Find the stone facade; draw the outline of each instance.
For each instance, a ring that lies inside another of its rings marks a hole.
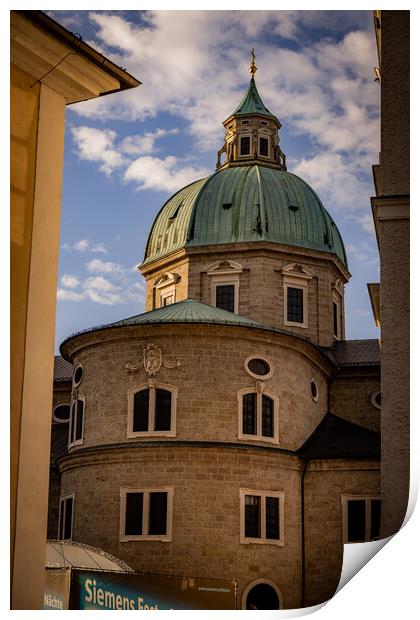
[[[85,397],[83,443],[74,446],[59,461],[61,488],[57,494],[57,477],[52,476],[50,491],[55,496],[55,513],[49,517],[56,522],[59,496],[74,494],[73,540],[102,548],[141,572],[230,579],[237,583],[237,607],[246,603],[246,589],[257,579],[274,584],[279,590],[284,609],[317,604],[332,596],[340,579],[343,537],[341,495],[379,493],[379,462],[370,460],[303,461],[296,452],[318,426],[328,409],[328,399],[335,409],[331,411],[370,430],[377,426],[378,413],[367,397],[378,382],[374,374],[337,371],[335,365],[314,344],[290,335],[249,327],[221,325],[148,324],[87,332],[65,342],[62,351],[74,366],[83,366],[83,379],[72,394]],[[126,362],[138,363],[145,347],[154,343],[173,367],[162,366],[152,378],[158,384],[177,388],[175,437],[128,437],[128,392],[135,386],[145,386],[150,378],[144,367],[135,372],[127,372]],[[173,489],[171,540],[121,541],[121,493],[121,489]],[[240,489],[284,493],[284,538],[283,545],[240,543]],[[274,443],[239,438],[240,402],[237,395],[245,388],[262,389],[279,400],[279,441]],[[261,383],[249,375],[244,364],[251,354],[269,361],[273,374]],[[69,391],[60,387],[53,402],[67,402]],[[350,405],[362,389],[366,395],[355,408]],[[311,395],[311,380],[317,382],[317,401]]]
[[[278,607],[289,609],[321,603],[333,595],[340,578],[344,537],[342,495],[376,497],[380,489],[377,433],[379,417],[369,398],[378,385],[378,369],[364,368],[362,359],[352,369],[341,368],[334,353],[344,339],[344,286],[350,276],[340,234],[313,191],[300,179],[295,189],[302,199],[290,198],[287,187],[290,183],[278,146],[277,131],[281,124],[263,107],[253,80],[242,107],[252,111],[248,120],[239,109],[225,123],[227,161],[217,180],[225,186],[213,205],[215,190],[207,184],[202,229],[216,236],[195,237],[196,244],[188,243],[197,218],[188,210],[206,182],[184,189],[181,203],[177,198],[162,220],[155,219],[156,244],[139,269],[146,279],[146,314],[105,327],[90,330],[65,340],[61,354],[84,374],[72,390],[73,406],[68,453],[58,459],[61,482],[60,496],[73,496],[73,539],[107,550],[140,572],[233,580],[237,585],[237,608],[252,608],[246,596],[255,582],[263,582],[278,593]],[[242,133],[252,136],[250,158],[261,166],[260,150],[268,149],[266,165],[278,180],[261,185],[262,168],[252,172],[250,189],[236,199],[224,194],[232,165],[239,184],[243,171],[237,136]],[[230,243],[220,241],[224,232],[210,223],[215,220],[211,205],[226,209],[249,228],[237,226]],[[272,220],[283,225],[269,241],[263,237],[263,203],[272,195]],[[227,307],[216,303],[216,283],[230,284]],[[151,528],[152,501],[163,501]],[[290,312],[285,299],[286,286],[296,289],[289,294]],[[246,218],[236,207],[249,203]],[[268,143],[257,140],[259,132],[269,137]],[[295,218],[298,208],[307,215]],[[254,357],[254,372],[247,364]],[[258,608],[267,604],[261,597]]]
[[[142,272],[146,277],[146,311],[159,307],[158,296],[154,286],[168,273],[181,276],[175,285],[175,301],[191,298],[210,305],[214,305],[211,293],[212,275],[208,275],[209,267],[231,261],[240,265],[242,271],[237,276],[237,271],[232,267],[232,283],[238,277],[239,293],[238,314],[252,318],[261,322],[307,338],[322,346],[331,346],[334,340],[333,327],[333,291],[336,291],[340,300],[338,312],[339,333],[337,339],[345,339],[344,312],[344,286],[350,275],[332,254],[307,250],[303,252],[289,247],[278,248],[278,244],[244,244],[189,250],[185,253],[143,268]],[[310,275],[308,282],[308,327],[285,325],[284,296],[286,278],[282,270],[289,265],[297,265],[307,269]],[[229,267],[224,267],[223,271],[228,282]]]

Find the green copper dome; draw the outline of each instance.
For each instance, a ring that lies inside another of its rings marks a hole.
[[[233,243],[266,241],[334,253],[347,266],[346,254],[340,234],[334,222],[311,187],[296,175],[286,171],[257,165],[230,167],[216,172],[207,178],[195,182],[179,191],[167,201],[158,214],[152,227],[147,244],[143,266],[184,247]]]

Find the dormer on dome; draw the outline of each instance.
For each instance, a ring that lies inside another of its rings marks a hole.
[[[218,157],[216,166],[217,170],[229,167],[254,164],[261,164],[286,171],[286,158],[279,146],[279,137],[278,133],[281,127],[281,122],[268,109],[264,104],[258,92],[254,77],[256,70],[254,50],[252,50],[252,62],[250,67],[251,79],[247,92],[238,107],[223,123],[226,132],[224,144],[218,152]]]

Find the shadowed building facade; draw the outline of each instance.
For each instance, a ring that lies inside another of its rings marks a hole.
[[[286,170],[286,159],[279,145],[280,121],[264,106],[254,81],[255,63],[251,64],[251,82],[242,103],[225,122],[226,139],[218,154],[217,172],[180,190],[164,204],[152,227],[140,271],[146,279],[146,312],[71,336],[60,346],[63,359],[57,361],[56,405],[67,404],[67,421],[56,421],[53,433],[54,473],[51,488],[50,534],[101,547],[141,572],[235,580],[238,609],[292,608],[313,605],[332,597],[340,579],[343,543],[369,540],[378,536],[380,505],[378,389],[379,385],[379,353],[376,341],[345,341],[344,288],[350,276],[341,234],[315,192],[304,181]],[[63,428],[68,432],[68,446],[62,442]]]

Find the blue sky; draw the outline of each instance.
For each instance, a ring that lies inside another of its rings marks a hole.
[[[249,83],[250,48],[255,47],[257,68],[256,83],[265,104],[281,120],[280,144],[287,157],[288,169],[305,179],[315,190],[338,225],[346,246],[352,278],[346,288],[346,338],[377,338],[365,282],[379,281],[379,261],[370,208],[370,196],[374,194],[371,166],[379,160],[379,86],[374,80],[373,68],[377,63],[372,11],[50,11],[51,16],[138,78],[143,84],[135,89],[68,107],[63,185],[57,315],[57,345],[70,333],[144,311],[144,282],[136,268],[143,258],[148,231],[159,208],[170,195],[188,183],[212,172],[223,137],[222,121],[237,107]]]

